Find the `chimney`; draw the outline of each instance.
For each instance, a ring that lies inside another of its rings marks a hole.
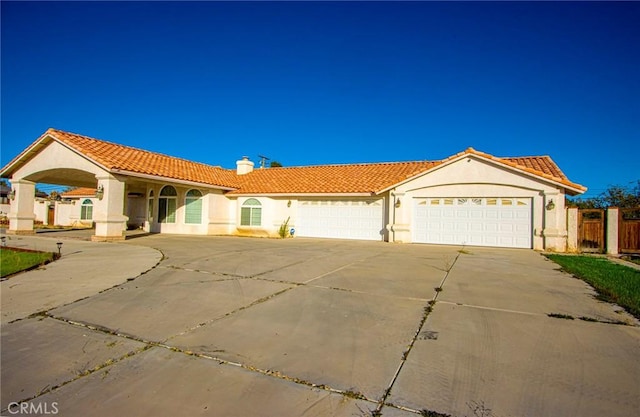
[[[247,156],[243,156],[241,160],[236,161],[237,169],[237,175],[243,175],[249,173],[253,171],[254,164]]]

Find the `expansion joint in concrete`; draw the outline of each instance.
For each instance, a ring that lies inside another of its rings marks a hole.
[[[388,405],[386,401],[391,393],[393,387],[408,358],[409,355],[425,324],[437,301],[438,296],[442,290],[451,270],[452,270],[461,254],[464,253],[464,246],[457,254],[446,270],[445,276],[443,278],[438,287],[434,288],[435,292],[434,296],[430,299],[425,307],[424,307],[422,316],[415,332],[407,348],[403,354],[399,365],[389,385],[385,391],[382,397],[378,402],[377,408],[371,414],[375,416],[380,415],[382,408],[386,405]]]

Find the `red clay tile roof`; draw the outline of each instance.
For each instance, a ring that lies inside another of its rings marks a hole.
[[[554,181],[564,185],[584,192],[587,188],[579,184],[571,182],[549,156],[510,157],[496,157],[486,153],[478,151],[469,147],[466,151],[459,153],[448,158],[445,161],[469,154],[477,155],[481,157],[499,162],[518,170]]]
[[[250,173],[240,176],[240,188],[230,194],[266,194],[343,193],[367,193],[371,194],[412,177],[417,174],[438,164],[433,162],[423,161],[411,162],[378,163],[366,164],[330,165],[257,169]]]
[[[587,190],[583,186],[570,182],[549,156],[499,158],[470,148],[443,160],[361,164],[335,165],[259,169],[247,174],[240,176],[240,188],[228,194],[338,194],[342,193],[375,194],[424,172],[465,155],[472,154],[495,161],[521,171],[551,180],[577,190]]]
[[[234,171],[143,150],[54,129],[48,129],[47,134],[57,139],[111,171],[118,170],[188,181],[223,187],[236,188],[236,175]]]
[[[3,173],[13,164],[39,147],[40,142],[52,138],[73,149],[112,173],[118,172],[151,175],[177,180],[181,180],[232,189],[237,188],[237,176],[235,171],[156,153],[59,130],[50,128],[27,149],[3,168]]]
[[[81,197],[94,196],[96,192],[96,188],[79,187],[65,192],[61,194],[61,198]]]
[[[38,152],[38,146],[42,146],[42,141],[52,138],[73,149],[113,173],[121,172],[163,177],[168,179],[183,180],[231,189],[230,194],[342,194],[346,193],[361,194],[379,193],[415,176],[441,165],[471,154],[509,167],[515,170],[550,180],[578,192],[584,192],[586,188],[569,180],[549,156],[511,157],[496,157],[470,148],[443,160],[314,166],[259,169],[244,175],[237,175],[236,171],[207,165],[96,139],[55,129],[49,129],[38,140],[2,169],[3,176],[13,170],[13,164],[20,162],[20,158],[28,158],[30,153]]]

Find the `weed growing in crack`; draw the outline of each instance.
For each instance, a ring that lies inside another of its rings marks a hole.
[[[360,400],[365,399],[364,395],[359,392],[351,390],[347,390],[342,392],[342,395],[349,398],[356,399]]]
[[[574,317],[570,315],[559,313],[548,313],[547,316],[549,317],[563,319],[570,320],[574,320]]]
[[[431,410],[424,409],[420,411],[420,415],[422,416],[429,417],[451,417],[451,414],[441,413]]]
[[[443,289],[440,285],[439,287],[435,287],[434,290],[438,293],[443,291]]]

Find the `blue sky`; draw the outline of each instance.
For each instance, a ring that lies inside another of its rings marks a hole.
[[[260,153],[289,166],[314,164],[442,159],[470,147],[498,156],[551,155],[570,179],[590,188],[586,196],[595,196],[612,184],[625,185],[640,178],[638,159],[640,136],[640,3],[634,2],[233,2],[2,2],[1,165],[5,165],[49,127],[56,128],[231,169],[243,154],[257,162]]]

